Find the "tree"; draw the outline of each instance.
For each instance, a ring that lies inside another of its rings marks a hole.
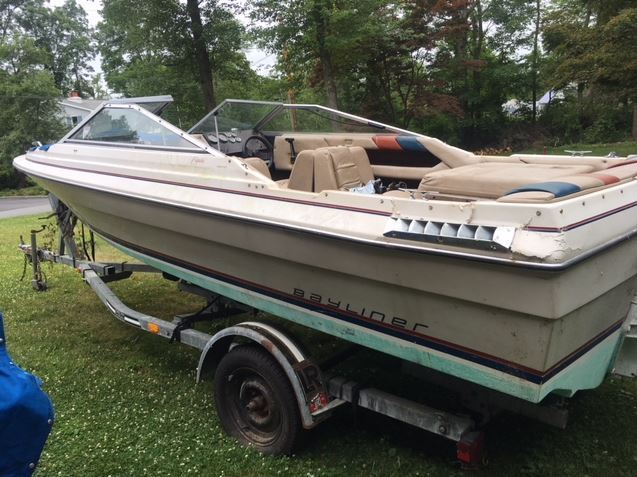
[[[92,68],[89,63],[94,56],[93,31],[88,25],[87,13],[73,0],[67,0],[63,5],[47,11],[36,16],[32,24],[28,28],[36,38],[36,44],[50,55],[50,63],[48,67],[53,74],[57,87],[66,95],[73,90],[87,95],[90,89]]]
[[[92,42],[92,32],[88,25],[86,13],[74,0],[68,0],[62,5],[52,9],[47,7],[42,0],[14,0],[5,3],[0,16],[1,31],[3,36],[19,31],[33,39],[37,48],[45,52],[47,56],[41,64],[52,73],[57,87],[65,94],[74,89],[87,94],[92,70],[89,63],[94,54]]]
[[[17,187],[24,180],[11,166],[12,159],[23,152],[36,140],[47,142],[56,138],[62,133],[62,125],[58,117],[58,99],[60,94],[50,69],[50,53],[38,46],[38,42],[23,26],[31,13],[31,7],[41,7],[41,2],[12,1],[4,2],[0,17],[0,187]]]
[[[104,19],[98,26],[98,42],[103,61],[105,77],[110,87],[126,95],[137,96],[157,94],[172,94],[185,121],[190,122],[215,106],[217,100],[216,90],[221,82],[234,80],[250,73],[249,66],[241,50],[243,30],[241,26],[231,13],[217,1],[189,1],[184,4],[175,0],[105,0],[102,14]]]
[[[207,46],[204,37],[204,32],[198,0],[187,0],[187,10],[190,22],[190,30],[192,37],[192,45],[199,75],[199,83],[203,94],[205,106],[207,110],[213,109],[216,104],[213,81],[213,73]]]
[[[552,68],[551,77],[556,88],[564,88],[573,83],[577,84],[580,130],[586,128],[584,105],[584,94],[601,99],[607,104],[606,109],[616,108],[613,103],[622,105],[626,110],[629,104],[633,104],[633,128],[637,138],[637,113],[634,108],[637,97],[635,83],[637,68],[637,50],[620,45],[632,45],[637,37],[637,8],[625,8],[635,4],[627,0],[613,0],[609,1],[593,0],[560,0],[550,15],[548,24],[544,31],[544,41],[551,55]],[[614,125],[610,124],[608,129],[613,129]]]
[[[623,9],[605,24],[601,32],[601,41],[595,55],[599,66],[595,69],[592,79],[593,84],[612,94],[617,100],[627,104],[632,102],[633,112],[632,137],[637,140],[637,51],[633,48],[617,48],[620,44],[637,45],[637,8]]]
[[[526,94],[525,63],[520,52],[531,47],[528,32],[533,20],[533,9],[530,0],[447,0],[412,0],[405,2],[405,9],[413,19],[414,29],[420,32],[425,41],[421,46],[429,51],[427,63],[430,81],[439,85],[438,91],[457,99],[461,115],[453,109],[455,130],[447,133],[457,135],[458,141],[466,147],[479,147],[500,141],[507,122],[502,106],[509,97],[519,97]]]

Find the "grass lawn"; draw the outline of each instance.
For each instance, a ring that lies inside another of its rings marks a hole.
[[[619,156],[624,157],[630,155],[637,155],[637,141],[627,141],[618,143],[580,144],[574,144],[542,148],[534,148],[516,152],[520,153],[537,154],[550,154],[571,155],[565,150],[588,151],[593,151],[585,155],[590,156],[605,156],[614,151]]]
[[[45,195],[48,193],[38,185],[34,185],[28,187],[17,189],[0,189],[0,197],[9,196],[32,196]]]
[[[26,235],[37,223],[35,216],[0,220],[0,309],[4,311],[9,350],[15,362],[40,377],[56,408],[56,421],[36,476],[184,476],[188,475],[225,476],[465,476],[454,465],[455,444],[403,424],[365,412],[355,422],[346,408],[308,434],[306,445],[292,458],[264,457],[224,436],[215,413],[210,382],[195,386],[195,369],[199,355],[193,350],[130,327],[114,319],[74,270],[64,266],[44,267],[51,288],[42,294],[32,290],[28,279],[20,282],[24,258],[15,249],[20,234]],[[571,401],[571,423],[565,432],[518,416],[502,415],[486,427],[490,453],[490,466],[479,474],[487,476],[634,476],[637,468],[637,383],[610,378],[597,390],[581,393]],[[199,309],[201,301],[176,291],[175,285],[156,276],[138,276],[113,286],[125,302],[146,312],[166,317],[176,312]],[[428,391],[428,386],[394,372],[396,361],[365,351],[355,358],[355,364],[376,377],[376,369],[368,363],[382,363],[389,371],[392,388]],[[117,252],[102,250],[112,257]]]

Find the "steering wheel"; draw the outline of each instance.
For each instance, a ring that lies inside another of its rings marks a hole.
[[[244,143],[243,152],[243,157],[258,157],[264,161],[270,169],[273,167],[273,146],[267,139],[259,135],[254,135],[247,138]]]

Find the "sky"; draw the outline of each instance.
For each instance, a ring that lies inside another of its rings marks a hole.
[[[276,60],[275,55],[256,47],[252,47],[244,50],[247,58],[254,70],[261,74],[266,75],[271,72]],[[91,27],[95,27],[101,19],[100,11],[102,7],[102,0],[76,0],[79,5],[87,12],[88,20]],[[101,72],[101,58],[98,57],[90,63],[96,73]],[[55,7],[65,4],[65,0],[50,0],[50,6]],[[246,26],[249,22],[248,18],[239,16],[239,20]]]

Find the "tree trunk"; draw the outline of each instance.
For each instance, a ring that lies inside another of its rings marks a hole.
[[[538,43],[540,26],[541,4],[540,0],[536,0],[536,9],[535,28],[534,35],[532,69],[533,67],[532,76],[532,119],[534,125],[537,119],[538,83],[538,63],[539,47]]]
[[[196,62],[198,67],[199,81],[203,96],[205,108],[209,111],[215,107],[216,103],[213,80],[212,69],[208,52],[203,36],[203,29],[198,0],[187,0],[187,9],[191,24],[191,29]]]
[[[583,95],[586,85],[587,84],[579,82],[581,83],[577,83],[577,92],[578,112],[579,130],[579,134],[578,141],[581,141],[582,137],[582,132],[584,128],[584,114]],[[587,9],[584,24],[585,28],[588,28],[590,24],[592,16],[592,2],[588,0],[586,5]]]
[[[637,140],[637,103],[636,101],[633,105],[633,118],[632,135],[633,139]]]
[[[584,104],[583,100],[584,96],[585,84],[583,83],[577,83],[577,93],[578,115],[579,130],[578,133],[578,142],[582,141],[582,135],[584,128]]]
[[[473,54],[473,59],[476,63],[473,67],[472,75],[473,77],[472,85],[473,89],[473,94],[475,98],[480,98],[481,94],[482,84],[481,66],[479,66],[479,63],[482,59],[483,47],[485,34],[483,24],[483,10],[481,0],[474,0],[474,5],[475,7],[473,24],[474,34],[476,41],[475,48]],[[473,109],[472,114],[474,122],[472,126],[473,131],[472,136],[475,136],[476,127],[480,122],[482,118],[482,108],[479,103],[478,107]]]
[[[337,88],[332,68],[330,55],[326,52],[321,54],[321,59],[323,75],[323,79],[326,91],[327,99],[327,106],[334,109],[338,109],[338,101]]]
[[[316,37],[318,48],[318,54],[322,69],[323,81],[327,98],[327,106],[334,109],[338,109],[338,99],[336,82],[332,66],[331,55],[326,45],[326,36],[328,25],[328,19],[325,12],[326,6],[323,2],[317,2],[314,6],[312,12],[316,30]]]

